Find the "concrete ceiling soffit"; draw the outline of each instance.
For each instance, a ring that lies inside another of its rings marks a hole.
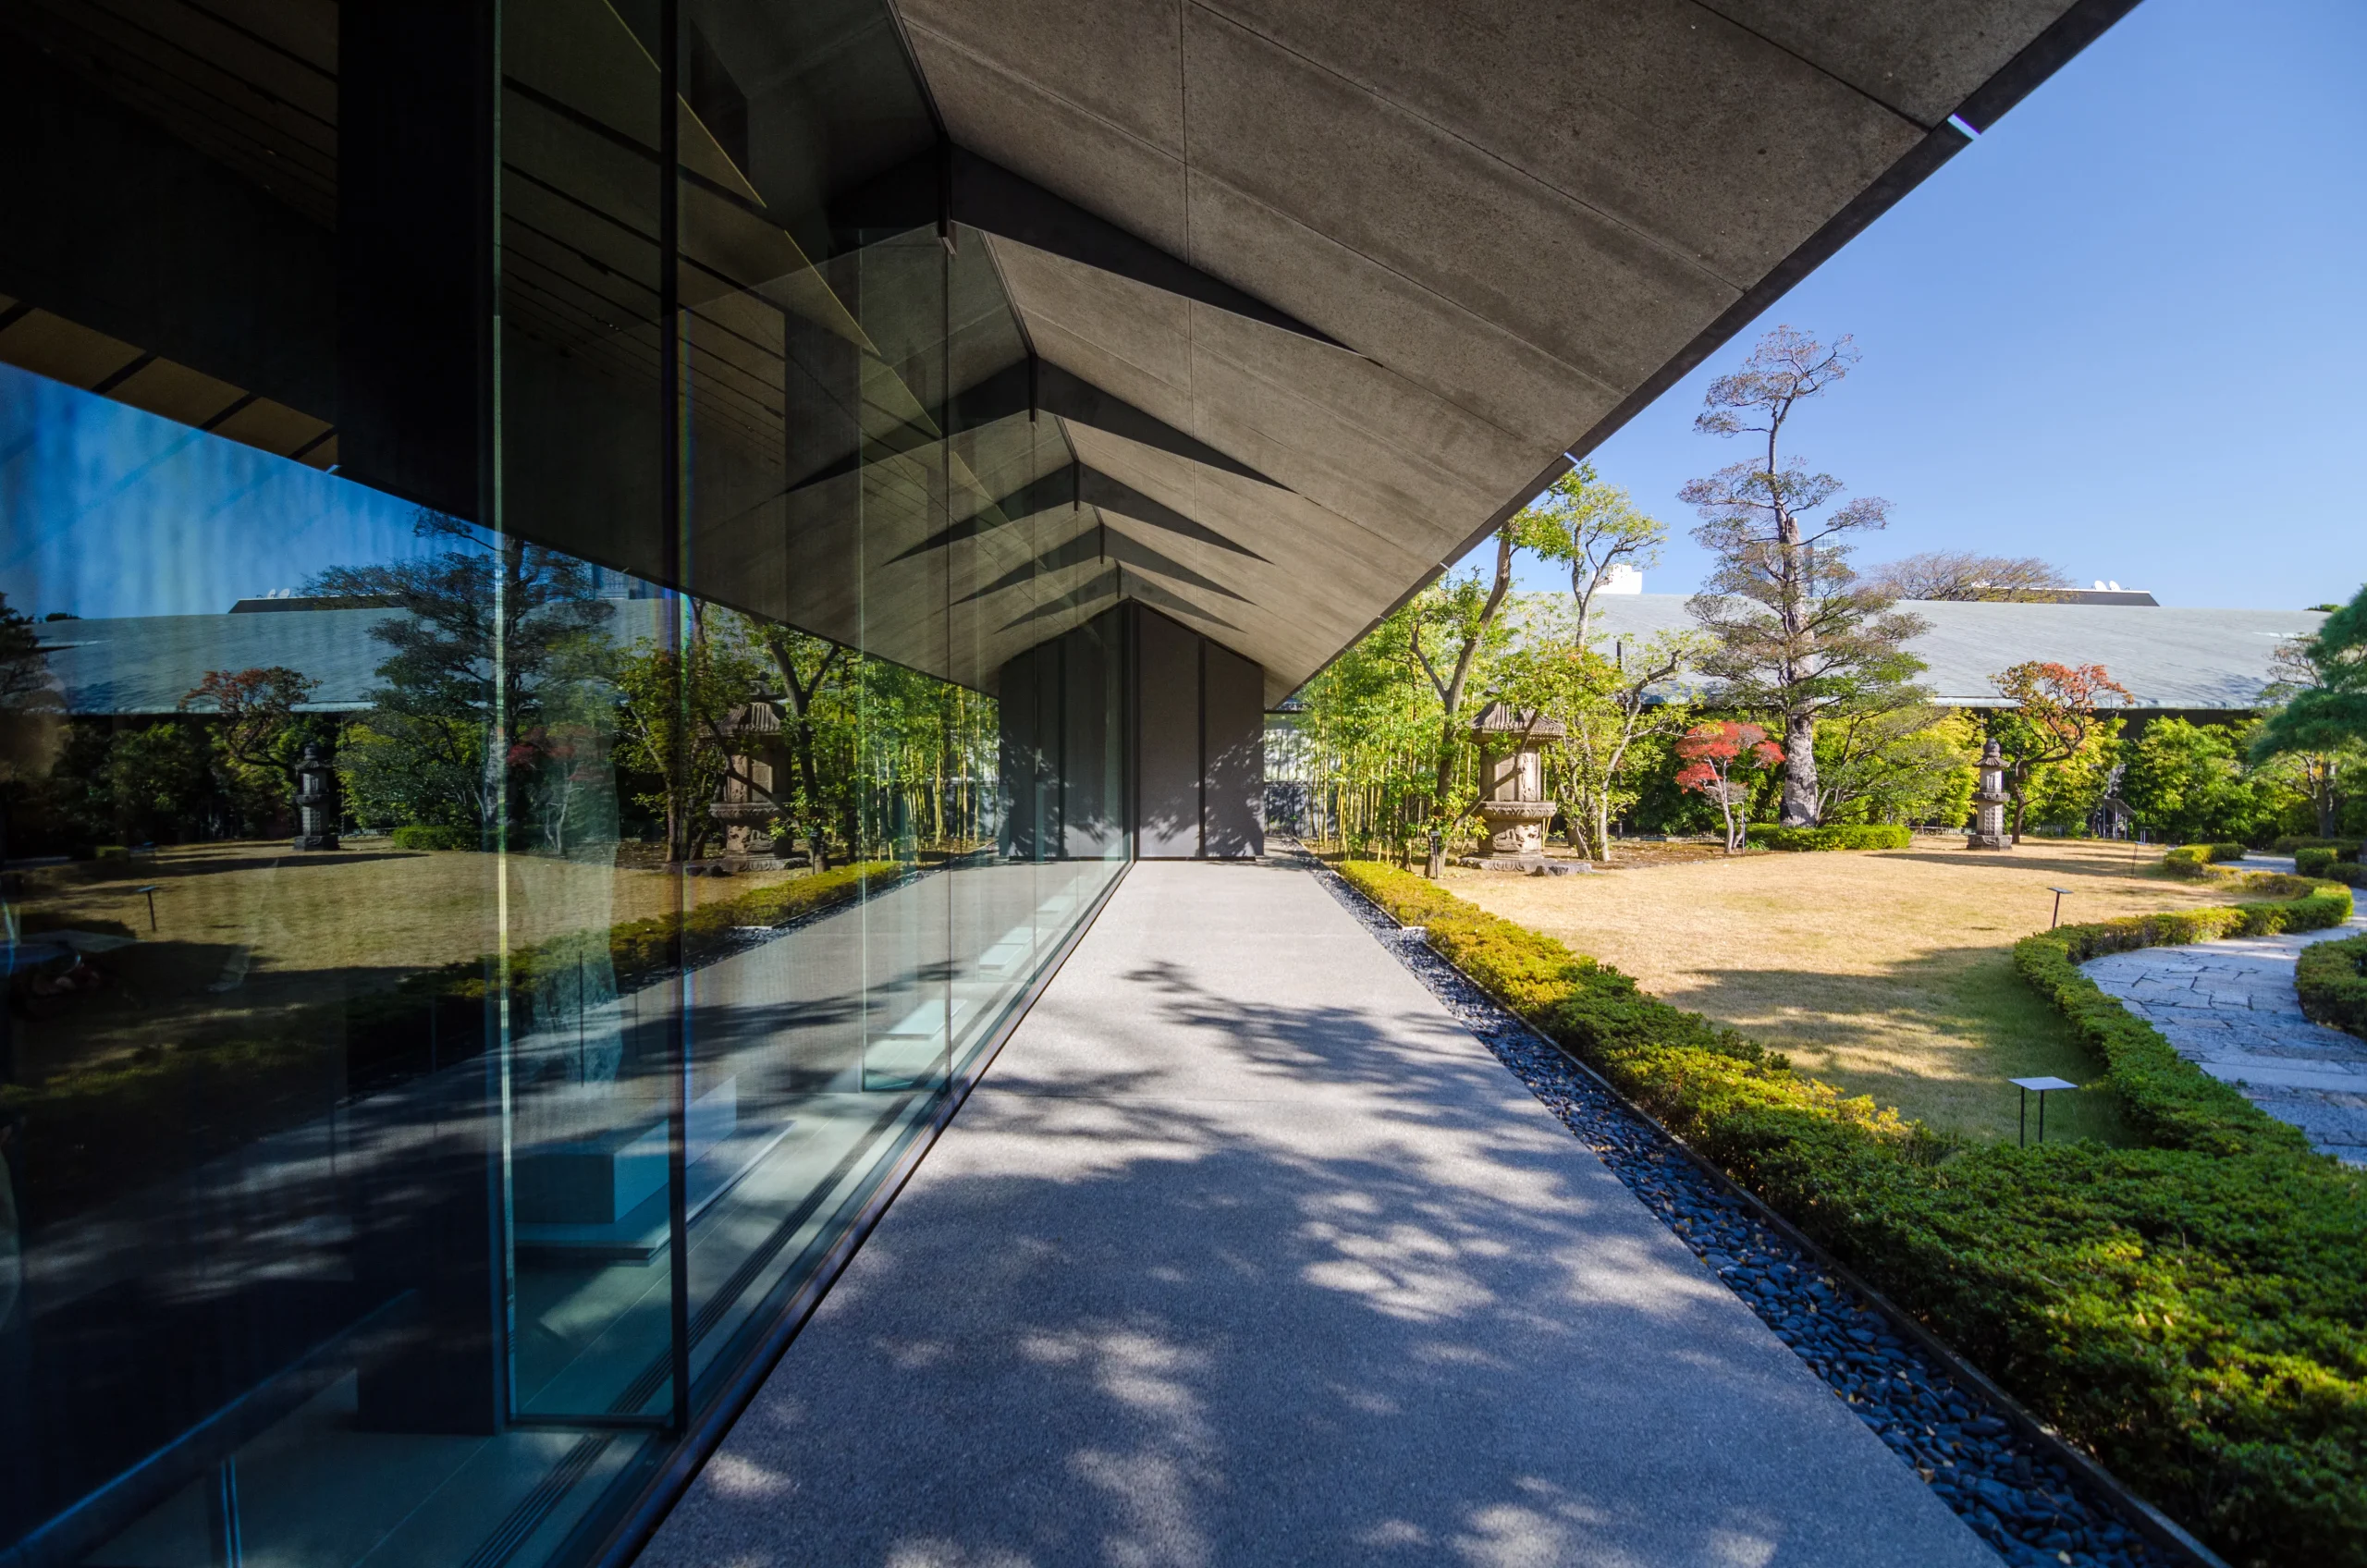
[[[1062,368],[1030,356],[955,394],[946,413],[950,429],[973,433],[1003,419],[1048,413],[1279,491],[1287,488],[1256,469]],[[945,440],[941,432],[914,421],[866,435],[858,450],[846,452],[805,475],[789,493],[828,484],[877,462],[922,451]]]
[[[945,527],[892,558],[898,561],[939,549],[1042,513],[1062,508],[1090,508],[1123,517],[1137,523],[1261,562],[1267,557],[1097,469],[1080,464],[1049,472],[997,499],[969,518]]]
[[[1182,584],[1245,604],[1250,603],[1245,596],[1104,521],[1089,528],[953,601],[963,604],[1039,581],[1045,575],[1088,562],[1106,561],[1126,565],[1170,579]]]
[[[1120,594],[1120,571],[1113,564],[1107,570],[1068,593],[1033,606],[1000,628],[1000,631],[1007,632],[1062,615],[1106,598],[1114,600]]]
[[[950,144],[908,163],[832,203],[832,230],[851,245],[860,237],[938,223],[940,214],[952,224],[1017,242],[1338,349],[1345,346],[1308,325],[985,156]]]
[[[2045,77],[2130,10],[2137,0],[1983,0],[1944,6],[1872,6],[1854,0],[1697,0],[1704,8],[1723,16],[1929,129],[1955,114],[1982,131]]]
[[[998,629],[1000,632],[1010,632],[1062,617],[1106,600],[1131,598],[1155,607],[1237,633],[1243,629],[1193,601],[1115,563],[1110,568],[1071,592],[1032,607]]]

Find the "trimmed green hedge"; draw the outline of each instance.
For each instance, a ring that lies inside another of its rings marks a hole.
[[[1629,977],[1394,869],[1359,862],[1342,873],[1495,995],[1805,1231],[2234,1562],[2367,1568],[2367,1176],[2310,1152],[2304,1139],[2189,1064],[2073,968],[2073,953],[2225,931],[2292,929],[2343,917],[2339,889],[2315,889],[2296,902],[2055,929],[2016,956],[2096,1045],[2110,1072],[2092,1088],[2119,1092],[2158,1146],[2123,1150],[2090,1143],[1956,1147],[1893,1112],[1794,1072],[1785,1060],[1734,1031],[1645,995]]]
[[[2275,839],[2270,847],[2276,853],[2292,853],[2310,848],[2333,848],[2355,858],[2367,844],[2361,839],[2287,835]]]
[[[429,825],[409,825],[394,828],[390,836],[392,847],[403,850],[437,851],[479,850],[482,846],[482,835],[477,829]]]
[[[2347,939],[2316,943],[2303,949],[2298,957],[2296,983],[2302,1011],[2312,1020],[2355,1034],[2367,1035],[2367,935]]]
[[[2213,875],[2212,866],[2218,863],[2239,860],[2246,852],[2245,846],[2236,843],[2208,843],[2179,846],[2165,851],[2163,862],[2164,868],[2172,875],[2190,879],[2208,877]]]
[[[1746,839],[1748,845],[1772,851],[1808,851],[1904,849],[1911,843],[1911,828],[1898,825],[1847,825],[1815,827],[1790,827],[1754,824],[1746,828]]]
[[[2336,866],[2346,864],[2355,866],[2359,864],[2359,854],[2354,847],[2336,845],[2299,846],[2294,851],[2297,871],[2302,876],[2324,876]]]
[[[2232,1087],[2182,1060],[2161,1035],[2102,990],[2076,966],[2101,955],[2149,947],[2186,945],[2233,937],[2330,928],[2350,918],[2353,901],[2343,888],[2318,888],[2293,900],[2176,911],[2056,928],[2021,939],[2015,947],[2015,965],[2026,980],[2060,1008],[2103,1066],[2129,1121],[2151,1141],[2163,1146],[2228,1156],[2274,1149],[2307,1156],[2311,1145],[2300,1130],[2266,1115]]]

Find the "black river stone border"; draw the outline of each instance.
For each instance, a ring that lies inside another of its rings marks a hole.
[[[1308,860],[1318,878],[1433,994],[1807,1363],[1871,1430],[2007,1562],[2028,1568],[2175,1568],[2180,1562],[2122,1522],[2115,1508],[2017,1431],[1985,1395],[1955,1380],[1944,1367],[1895,1332],[1888,1317],[1723,1189],[1661,1130],[1615,1096],[1429,947],[1417,928],[1402,927],[1333,871]]]

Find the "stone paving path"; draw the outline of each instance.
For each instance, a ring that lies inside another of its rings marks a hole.
[[[2314,1023],[2300,1010],[2294,984],[2297,953],[2313,942],[2367,934],[2367,919],[2355,918],[2344,926],[2309,933],[2230,939],[2182,947],[2146,949],[2098,958],[2082,966],[2091,978],[2156,1027],[2180,1054],[2217,1078],[2232,1083],[2264,1110],[2302,1129],[2319,1148],[2355,1164],[2367,1164],[2367,1040]],[[2291,869],[2267,863],[2267,857],[2246,857],[2245,869]]]

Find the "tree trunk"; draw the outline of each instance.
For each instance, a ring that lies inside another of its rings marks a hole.
[[[1780,824],[1790,828],[1817,826],[1819,784],[1814,751],[1816,720],[1813,711],[1786,714],[1784,724],[1784,771]]]

